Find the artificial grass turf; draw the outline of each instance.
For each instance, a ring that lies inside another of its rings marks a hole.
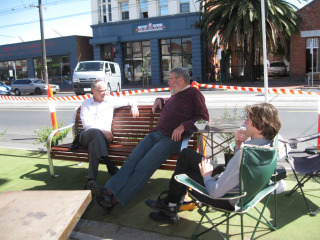
[[[55,173],[61,175],[57,178],[52,178],[48,171],[48,163],[46,153],[41,153],[33,151],[20,150],[4,148],[0,148],[0,193],[9,191],[34,190],[81,190],[86,182],[88,164],[84,163],[80,165],[76,162],[54,160],[55,169]],[[193,231],[200,217],[196,210],[190,211],[186,211],[179,213],[181,220],[179,224],[170,225],[155,223],[148,218],[148,214],[152,211],[143,203],[147,198],[156,199],[161,192],[166,189],[173,171],[158,170],[129,205],[124,208],[117,204],[109,216],[103,211],[93,200],[82,217],[86,219],[104,222],[110,222],[129,227],[156,232],[172,236],[190,238]],[[319,239],[318,234],[318,230],[320,226],[319,215],[311,217],[308,212],[299,190],[290,197],[286,197],[284,193],[278,194],[278,231],[271,231],[263,225],[259,226],[258,231],[255,236],[260,239]],[[229,225],[224,224],[218,228],[230,239],[240,239],[240,217],[235,217],[229,223]],[[318,183],[311,182],[305,185],[306,196],[311,202],[311,206],[314,210],[320,202],[320,193]],[[110,177],[105,166],[101,166],[97,182],[102,186]],[[254,222],[251,218],[245,217],[245,239],[249,238],[251,232],[254,226]],[[266,214],[274,218],[274,199],[271,197]],[[214,239],[219,238],[218,234],[214,231],[209,232],[198,239]],[[293,186],[294,182],[291,175],[288,173],[286,193]],[[222,213],[216,212],[209,215],[216,219],[221,217]]]

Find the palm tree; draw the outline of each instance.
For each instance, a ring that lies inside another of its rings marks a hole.
[[[245,79],[253,81],[254,77],[254,73],[253,69],[255,56],[255,50],[259,49],[262,45],[261,1],[255,0],[201,0],[204,11],[202,17],[196,25],[200,27],[210,41],[218,33],[220,37],[225,53],[231,53],[239,50],[243,52],[245,69],[244,73]],[[282,0],[265,0],[266,18],[266,29],[267,43],[269,52],[275,52],[279,49],[284,49],[288,51],[290,35],[298,30],[300,21],[300,17],[295,13],[297,9],[294,5]],[[217,46],[217,39],[213,42],[215,50]]]

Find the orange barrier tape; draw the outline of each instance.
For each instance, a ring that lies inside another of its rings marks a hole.
[[[205,84],[201,84],[197,83],[197,86],[205,88],[227,89],[228,90],[244,91],[264,93],[264,88],[245,87],[235,86],[213,85]],[[147,89],[127,91],[117,92],[113,92],[109,94],[112,96],[118,97],[123,96],[127,96],[145,93],[157,92],[170,90],[172,88],[168,87],[167,88],[163,88]],[[320,93],[316,93],[298,90],[284,89],[273,88],[269,88],[268,93],[283,94],[287,94],[310,95],[320,95]],[[32,102],[36,101],[40,102],[44,102],[48,101],[48,98],[28,98],[24,97],[10,96],[0,95],[0,100],[11,100],[27,102]],[[68,96],[66,97],[56,97],[50,98],[54,101],[81,101],[93,97],[90,93],[89,95]]]
[[[134,95],[144,93],[158,92],[162,91],[166,91],[172,89],[169,87],[167,88],[161,88],[149,89],[143,90],[145,89],[139,90],[126,91],[118,92],[111,92],[110,95],[115,97],[126,96]],[[34,98],[11,96],[0,95],[0,100],[11,100],[27,102],[32,102],[36,101],[41,102],[47,102],[49,99],[45,97],[41,98],[38,97]],[[93,95],[90,94],[86,95],[71,96],[63,97],[56,97],[50,98],[50,100],[57,101],[81,101],[93,97],[91,96]]]
[[[209,88],[225,89],[232,90],[246,91],[255,92],[264,93],[264,88],[245,87],[232,86],[216,85],[202,84],[198,84],[200,87]],[[298,90],[284,89],[272,88],[268,88],[268,93],[283,94],[296,94],[303,95],[301,94],[308,95],[320,95],[320,93],[316,93]]]

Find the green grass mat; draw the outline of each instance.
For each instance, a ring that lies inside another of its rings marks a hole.
[[[79,166],[77,162],[54,160],[55,172],[59,177],[54,179],[49,175],[48,166],[47,155],[39,152],[0,148],[0,193],[10,191],[41,190],[81,190],[86,182],[88,163],[83,163]],[[181,220],[179,224],[169,225],[155,223],[148,218],[148,214],[152,211],[143,203],[147,198],[156,199],[161,192],[167,189],[169,181],[173,171],[158,170],[147,183],[139,193],[127,207],[123,208],[118,204],[108,216],[93,200],[85,212],[82,217],[87,219],[104,222],[110,222],[129,227],[175,236],[190,238],[193,231],[200,217],[196,210],[190,211],[186,211],[179,213]],[[299,190],[290,197],[285,196],[285,193],[278,194],[278,231],[271,231],[263,225],[260,225],[256,234],[256,238],[263,239],[319,239],[318,232],[320,225],[320,214],[312,218],[308,213],[307,209]],[[218,228],[230,239],[240,239],[240,217],[235,217],[229,222],[229,226],[225,224]],[[310,181],[305,187],[305,191],[313,209],[317,208],[316,204],[320,204],[320,197],[319,184]],[[103,164],[100,168],[97,182],[102,185],[110,178],[106,168]],[[251,218],[245,217],[245,236],[247,240],[254,226],[254,223]],[[218,239],[219,237],[215,231],[211,231],[198,239]],[[266,214],[274,218],[274,200],[272,196]],[[287,184],[286,192],[293,187],[294,182],[292,176],[289,174],[286,180]],[[219,219],[223,214],[217,212],[210,215],[215,219]],[[205,228],[209,226],[205,224]]]

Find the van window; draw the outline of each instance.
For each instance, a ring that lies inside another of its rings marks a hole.
[[[114,64],[110,64],[111,73],[116,73]]]
[[[91,71],[103,71],[103,63],[97,62],[82,62],[84,63],[79,63],[76,69],[75,70],[76,72]]]
[[[105,63],[105,71],[108,72],[109,71],[109,67],[108,63]]]

